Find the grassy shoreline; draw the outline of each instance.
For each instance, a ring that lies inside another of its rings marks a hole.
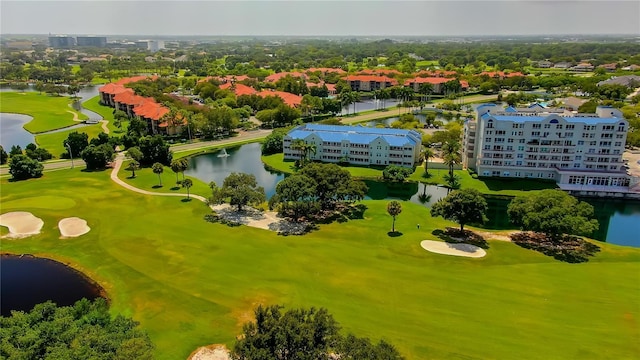
[[[598,243],[603,249],[590,262],[578,265],[566,264],[503,241],[489,241],[488,256],[479,260],[426,253],[419,244],[422,239],[438,240],[433,232],[453,223],[429,216],[428,209],[405,201],[395,226],[403,235],[389,238],[391,219],[386,213],[386,201],[364,201],[368,208],[363,219],[327,225],[303,237],[283,237],[264,230],[207,223],[202,218],[210,210],[199,201],[183,202],[181,197],[156,197],[129,192],[110,181],[108,172],[87,172],[67,169],[45,174],[42,178],[18,182],[1,181],[3,211],[29,211],[46,222],[41,234],[27,238],[3,241],[2,252],[45,256],[68,263],[98,281],[112,300],[112,312],[133,316],[149,333],[156,346],[158,359],[185,358],[195,347],[213,343],[225,343],[230,346],[257,303],[326,307],[347,331],[375,339],[383,338],[396,346],[407,359],[467,357],[482,358],[508,358],[516,350],[522,359],[537,359],[542,352],[553,358],[568,358],[580,353],[582,358],[596,358],[605,351],[615,358],[631,358],[640,348],[634,340],[638,333],[623,318],[640,318],[639,294],[640,249]],[[87,220],[92,231],[78,238],[61,240],[55,224],[60,218],[77,215]],[[136,178],[155,185],[158,176],[150,172]],[[168,171],[165,184],[176,177]]]

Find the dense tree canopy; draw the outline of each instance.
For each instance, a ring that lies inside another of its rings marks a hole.
[[[442,216],[444,218],[456,222],[460,225],[460,230],[464,231],[464,225],[470,223],[476,223],[481,224],[487,221],[486,214],[488,204],[480,192],[474,189],[462,189],[453,191],[433,205],[430,212],[432,217]]]
[[[549,189],[518,196],[509,203],[507,212],[511,222],[525,230],[544,233],[550,238],[556,240],[562,239],[563,235],[589,235],[598,229],[598,222],[592,218],[594,214],[594,209],[592,205],[581,201],[561,190]]]
[[[50,302],[36,305],[30,312],[12,312],[12,316],[0,317],[0,358],[9,360],[20,359],[39,359],[48,360],[61,359],[74,360],[97,359],[130,360],[130,359],[147,360],[153,359],[153,345],[146,334],[137,328],[137,322],[119,315],[114,318],[110,315],[106,301],[100,298],[93,302],[83,299],[72,306],[58,307]]]
[[[340,359],[399,360],[404,359],[393,346],[383,341],[377,344],[372,344],[368,338],[359,338],[351,334],[343,338],[339,333],[340,326],[326,309],[292,309],[282,313],[282,307],[276,305],[265,307],[261,305],[255,310],[255,322],[250,322],[243,325],[243,334],[239,336],[232,353],[234,359],[240,360],[271,359],[282,359],[309,360],[328,359],[330,353],[336,353]]]
[[[106,167],[107,164],[113,160],[114,156],[114,151],[112,147],[107,144],[95,145],[91,144],[81,152],[81,158],[85,161],[87,169],[90,170],[102,169]]]
[[[414,169],[412,168],[404,167],[396,165],[388,165],[383,171],[383,178],[385,181],[398,182],[404,182],[405,179],[413,174]]]
[[[89,145],[88,136],[86,133],[78,133],[76,130],[68,135],[67,139],[63,140],[63,145],[66,149],[68,156],[68,150],[67,145],[69,146],[72,153],[70,155],[77,158],[80,157],[81,152]]]
[[[316,198],[323,209],[331,208],[335,202],[342,201],[353,201],[362,200],[366,194],[367,188],[363,182],[352,180],[350,173],[337,165],[333,164],[309,163],[299,173],[313,179],[316,185]]]
[[[30,158],[25,155],[20,154],[11,156],[9,160],[9,172],[15,180],[23,180],[42,176],[43,165],[36,160]]]
[[[164,165],[170,165],[172,158],[172,153],[167,142],[159,134],[154,136],[146,136],[141,138],[139,148],[143,155],[143,157],[140,163],[147,166],[151,165],[156,162],[158,162]]]
[[[266,200],[264,188],[258,185],[255,176],[251,174],[239,173],[233,172],[224,179],[222,187],[218,188],[214,182],[210,183],[212,190],[212,196],[210,200],[213,203],[220,203],[225,199],[229,199],[229,204],[237,206],[237,211],[241,211],[244,206],[249,205],[258,205]]]

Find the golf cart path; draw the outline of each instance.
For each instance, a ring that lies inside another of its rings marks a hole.
[[[127,189],[141,194],[157,196],[163,196],[184,197],[185,194],[177,193],[167,193],[153,192],[137,188],[125,182],[118,178],[118,173],[123,163],[124,159],[124,154],[118,154],[116,158],[114,166],[110,176],[113,181],[123,187]],[[205,203],[208,201],[203,197],[199,195],[194,194],[189,196]]]
[[[105,134],[109,134],[111,132],[110,131],[107,126],[108,122],[108,121],[103,119],[99,121],[101,123],[101,127],[103,131]],[[66,111],[72,114],[73,114],[73,121],[78,122],[83,122],[84,120],[79,119],[78,115],[76,112],[69,110]]]
[[[248,207],[242,212],[235,211],[229,204],[209,205],[205,197],[191,193],[190,197],[198,200],[206,204],[221,217],[234,222],[251,227],[273,231],[281,231],[284,229],[300,226],[285,219],[279,218],[276,212],[270,211],[259,211]],[[121,153],[117,155],[110,177],[115,183],[131,191],[146,195],[159,196],[185,197],[185,194],[179,193],[167,193],[153,192],[141,189],[131,185],[118,178],[118,173],[124,161],[124,154]]]

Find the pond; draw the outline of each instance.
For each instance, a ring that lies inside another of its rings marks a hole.
[[[384,102],[384,108],[382,102],[371,99],[372,100],[368,100],[360,101],[355,103],[355,111],[360,112],[385,108],[389,109],[390,108],[396,108],[399,101],[389,99]],[[352,104],[347,108],[343,107],[341,113],[338,115],[343,115],[352,114],[354,111],[354,105]]]
[[[259,184],[264,187],[268,199],[274,194],[277,183],[284,178],[285,174],[266,170],[260,158],[260,144],[254,143],[224,150],[229,156],[221,157],[223,150],[214,153],[195,156],[190,159],[190,168],[186,174],[197,178],[207,183],[214,180],[220,187],[226,176],[233,172],[239,172],[250,173],[256,176]],[[640,233],[640,202],[629,200],[589,199],[582,199],[594,205],[600,228],[594,236],[595,239],[621,245],[640,247],[640,237],[636,234]],[[388,184],[384,182],[365,180],[369,190],[366,199],[376,200],[395,199],[413,202],[430,208],[437,201],[447,195],[447,188],[419,183]],[[485,227],[492,229],[507,229],[512,228],[506,215],[506,210],[510,198],[486,196],[489,207],[487,216],[490,221]]]
[[[19,145],[23,149],[30,143],[35,143],[35,136],[24,129],[23,126],[33,118],[27,115],[7,113],[0,113],[0,143],[7,152],[13,145]],[[85,101],[98,95],[98,86],[88,86],[81,89],[78,95],[81,99],[81,101]],[[71,105],[75,110],[79,111],[88,116],[92,120],[100,120],[103,118],[98,114],[86,109],[81,106],[81,102],[75,102]],[[93,124],[79,123],[65,128],[49,131],[41,134],[47,134],[72,130],[76,130]],[[0,89],[2,91],[15,91],[5,86]],[[35,91],[32,84],[26,91],[28,92]]]
[[[105,291],[93,283],[81,273],[59,262],[48,259],[28,256],[1,255],[0,260],[0,292],[1,296],[0,311],[2,316],[9,316],[12,310],[29,311],[37,304],[51,300],[59,306],[68,306],[83,298],[92,300],[103,295]]]
[[[258,143],[252,143],[243,146],[225,149],[216,152],[196,156],[189,159],[189,168],[184,174],[195,177],[207,183],[214,181],[218,186],[222,186],[224,180],[231,172],[238,172],[252,174],[255,176],[259,186],[264,187],[267,197],[270,198],[275,192],[275,188],[278,182],[284,178],[284,174],[267,170],[261,160],[261,145]]]
[[[30,143],[35,143],[35,136],[23,128],[24,124],[25,124],[32,120],[32,117],[27,115],[7,113],[0,113],[0,145],[8,152],[13,145],[18,145],[23,149]]]

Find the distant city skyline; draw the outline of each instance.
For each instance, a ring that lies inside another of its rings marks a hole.
[[[497,1],[326,1],[103,1],[0,1],[0,34],[39,34],[177,36],[360,36],[460,36],[579,35],[604,35],[623,34],[640,35],[640,1],[548,1],[526,0]]]

